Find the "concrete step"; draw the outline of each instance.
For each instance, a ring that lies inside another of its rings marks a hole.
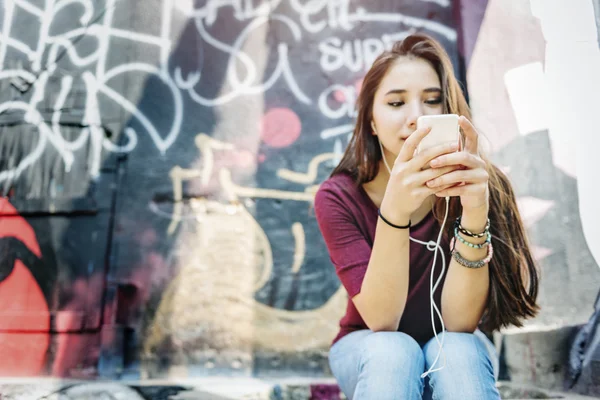
[[[0,399],[5,400],[90,400],[102,399],[137,400],[338,400],[344,399],[333,379],[322,379],[294,377],[272,381],[267,379],[217,377],[162,381],[155,380],[126,382],[120,381],[95,381],[63,380],[51,378],[0,378]],[[521,400],[530,399],[563,399],[582,400],[593,398],[575,394],[550,391],[531,386],[506,382],[499,382],[498,386],[503,399]]]

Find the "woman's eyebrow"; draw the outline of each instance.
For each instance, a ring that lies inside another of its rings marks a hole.
[[[392,89],[386,93],[386,95],[393,94],[400,94],[408,92],[404,89]]]
[[[441,93],[441,89],[437,87],[431,87],[423,90],[424,93]],[[407,90],[405,89],[393,89],[389,91],[384,95],[395,94],[402,94],[407,92]]]

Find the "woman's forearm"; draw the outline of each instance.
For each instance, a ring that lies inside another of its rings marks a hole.
[[[486,305],[489,289],[489,270],[487,264],[480,268],[474,269],[464,267],[452,258],[442,291],[442,314],[447,331],[468,332],[473,332],[477,327]],[[480,232],[484,230],[487,220],[488,210],[484,206],[481,210],[464,211],[460,222],[464,228],[474,232]],[[456,239],[456,250],[466,259],[472,261],[484,259],[488,251],[487,247],[480,249],[470,247]],[[485,237],[481,239],[462,237],[472,243],[484,243]]]
[[[407,300],[409,281],[409,229],[396,229],[388,225],[379,218],[376,229],[375,237],[370,260],[361,288],[361,292],[353,297],[353,301],[363,319],[369,328],[374,331],[393,331],[397,330]]]

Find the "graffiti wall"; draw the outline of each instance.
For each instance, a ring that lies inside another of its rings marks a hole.
[[[232,1],[157,0],[4,0],[0,5],[0,263],[0,345],[1,375],[116,376],[135,374],[147,377],[208,375],[321,374],[326,370],[326,354],[347,300],[330,263],[310,206],[315,192],[341,156],[353,127],[354,104],[363,76],[376,56],[406,35],[420,30],[439,39],[448,51],[471,100],[477,123],[490,139],[490,152],[513,178],[543,273],[542,314],[531,325],[582,322],[589,314],[600,280],[600,272],[589,251],[595,228],[582,226],[584,203],[578,193],[590,184],[557,160],[580,160],[571,154],[560,158],[551,143],[556,134],[539,104],[525,129],[522,115],[531,90],[522,90],[519,79],[534,85],[548,75],[542,63],[551,46],[540,20],[528,1],[438,0],[365,2],[345,0],[302,1],[294,0]],[[571,235],[554,228],[568,225]]]

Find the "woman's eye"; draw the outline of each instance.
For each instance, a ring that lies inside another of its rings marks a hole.
[[[436,105],[441,103],[441,98],[437,98],[435,99],[431,99],[426,101],[427,104]]]
[[[398,107],[404,104],[404,102],[391,102],[387,104],[391,105],[390,106],[394,107]]]

